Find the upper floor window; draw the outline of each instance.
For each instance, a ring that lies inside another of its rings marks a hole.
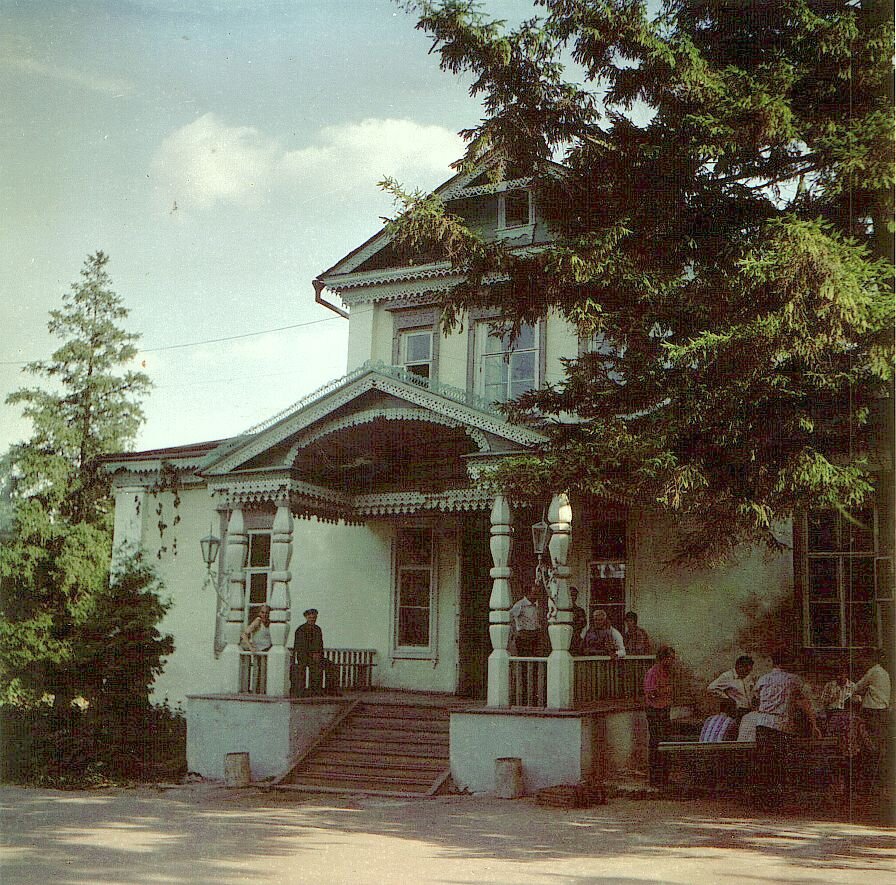
[[[399,341],[399,364],[408,371],[423,378],[430,378],[432,373],[433,347],[433,332],[431,328],[423,329],[410,329],[400,332]]]
[[[438,314],[434,308],[397,307],[388,309],[392,316],[393,330],[392,363],[403,368],[421,379],[436,379],[438,375],[439,343],[438,324]]]
[[[434,548],[433,530],[428,527],[407,527],[398,529],[396,541],[396,579],[394,613],[394,645],[397,656],[420,657],[430,654],[434,641],[435,601]]]
[[[805,594],[804,605],[805,637],[807,645],[815,647],[850,647],[877,646],[879,641],[876,580],[880,569],[877,560],[877,528],[875,511],[868,509],[851,514],[830,510],[812,511],[805,520]]]
[[[249,544],[247,565],[245,571],[246,579],[246,604],[244,608],[244,615],[245,623],[250,623],[258,614],[261,606],[270,602],[271,544],[271,531],[250,531],[248,536]]]
[[[495,330],[489,322],[479,322],[476,328],[476,352],[475,369],[477,376],[477,393],[490,402],[503,402],[515,398],[539,385],[540,358],[539,351],[539,325],[524,324],[516,340],[512,340],[509,333]]]
[[[534,204],[530,190],[524,189],[514,189],[498,194],[498,231],[530,227],[534,226]]]

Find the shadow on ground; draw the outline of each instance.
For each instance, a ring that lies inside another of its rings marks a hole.
[[[115,790],[71,793],[8,787],[0,789],[3,843],[0,853],[0,879],[7,885],[20,882],[71,885],[104,882],[146,883],[342,881],[339,871],[352,851],[382,860],[384,870],[401,859],[405,850],[469,871],[468,875],[431,879],[417,871],[394,871],[380,881],[508,882],[616,882],[626,885],[696,881],[674,872],[705,861],[715,869],[731,869],[731,882],[769,882],[773,867],[784,880],[805,883],[885,880],[896,858],[893,829],[821,817],[751,817],[745,807],[723,801],[618,801],[591,809],[563,810],[538,806],[531,799],[514,801],[456,796],[425,800],[320,796],[194,785],[170,789]],[[366,859],[368,876],[353,881],[378,881]],[[513,866],[538,878],[509,875]],[[282,870],[294,871],[295,878],[284,879]],[[704,882],[723,881],[716,872]],[[323,860],[331,876],[320,875]]]

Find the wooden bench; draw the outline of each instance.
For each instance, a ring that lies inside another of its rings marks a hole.
[[[734,741],[716,742],[691,741],[662,741],[657,748],[667,761],[670,775],[678,768],[685,768],[691,776],[691,786],[708,789],[720,788],[743,789],[755,783],[758,766],[755,743]],[[794,785],[811,789],[825,788],[828,784],[832,765],[839,757],[837,738],[794,738],[791,771]]]

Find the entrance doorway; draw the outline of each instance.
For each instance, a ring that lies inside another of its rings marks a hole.
[[[490,522],[487,514],[471,514],[460,521],[460,544],[461,562],[458,635],[458,652],[459,666],[457,695],[477,700],[485,700],[487,693],[487,668],[491,645],[489,630],[489,601],[492,583],[489,572],[492,564],[490,549]]]

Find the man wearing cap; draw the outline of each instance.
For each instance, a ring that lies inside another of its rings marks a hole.
[[[322,694],[323,652],[323,643],[322,630],[317,624],[318,609],[310,608],[303,612],[306,621],[295,630],[292,657],[292,665],[290,669],[291,685],[291,695],[295,697],[306,695],[318,695]],[[308,687],[306,692],[305,685],[305,677],[306,667],[308,671]]]

